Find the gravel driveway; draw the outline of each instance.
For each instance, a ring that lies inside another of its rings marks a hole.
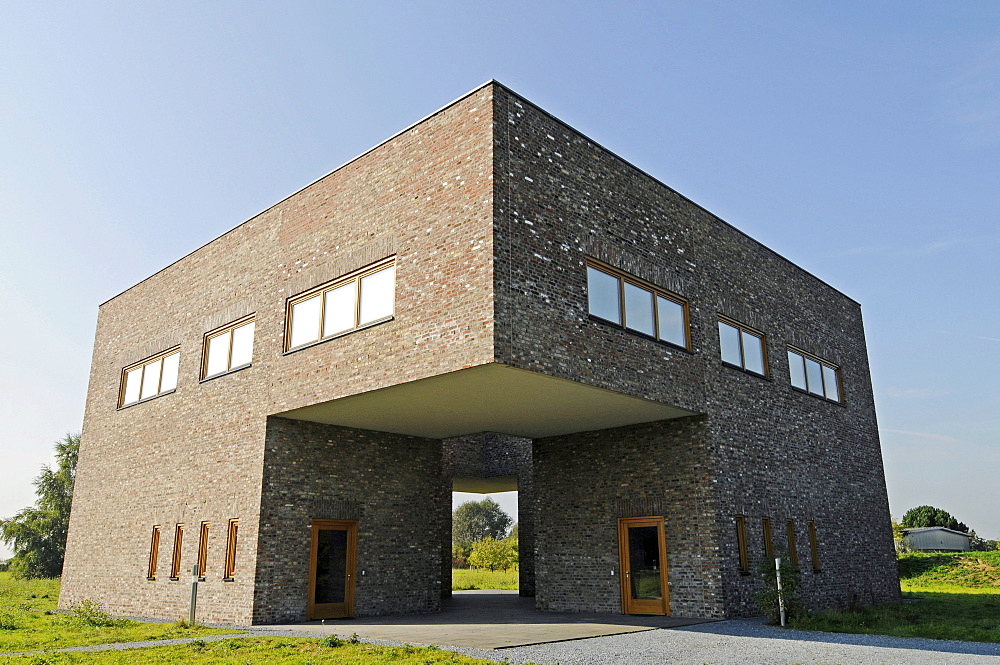
[[[490,651],[467,649],[454,650],[500,662],[522,663],[532,661],[541,664],[629,664],[740,665],[744,664],[781,665],[921,665],[925,664],[998,665],[1000,661],[1000,644],[961,642],[915,638],[806,632],[771,627],[755,620],[732,620],[683,628],[662,629],[619,635]]]

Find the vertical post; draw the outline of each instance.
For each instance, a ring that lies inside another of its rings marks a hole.
[[[778,596],[780,619],[780,624],[783,628],[786,624],[786,611],[783,594],[781,578],[781,572],[780,568],[781,564],[781,557],[775,557],[776,573],[776,581]]]
[[[188,622],[191,627],[195,624],[196,612],[197,597],[199,574],[199,567],[196,563],[192,569],[192,573],[191,592]]]

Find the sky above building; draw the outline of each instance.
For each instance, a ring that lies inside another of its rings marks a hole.
[[[892,515],[924,503],[944,508],[988,538],[1000,538],[1000,515],[992,504],[1000,463],[1000,306],[1000,6],[993,2],[937,3],[891,2],[515,2],[419,2],[5,3],[0,9],[0,340],[8,352],[0,355],[0,517],[33,503],[32,479],[51,458],[55,440],[81,429],[98,305],[490,78],[495,78],[598,142],[863,304]]]

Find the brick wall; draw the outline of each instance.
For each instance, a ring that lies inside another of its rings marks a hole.
[[[858,304],[506,89],[496,91],[495,170],[508,178],[498,181],[494,217],[496,244],[496,354],[501,362],[683,407],[704,414],[716,510],[710,530],[718,533],[718,566],[712,574],[722,580],[727,615],[757,614],[749,598],[758,582],[739,574],[733,515],[746,514],[751,538],[757,538],[761,516],[770,516],[777,537],[783,538],[786,519],[796,520],[799,550],[808,554],[805,521],[816,521],[824,572],[807,579],[803,590],[814,607],[841,606],[853,598],[872,603],[899,600],[887,500],[860,309]],[[692,351],[680,350],[588,317],[584,258],[591,256],[689,300]],[[771,377],[764,379],[721,365],[717,328],[719,314],[766,332]],[[791,388],[785,350],[789,343],[841,366],[844,405],[833,404]],[[750,542],[751,560],[761,560],[759,543]],[[536,475],[537,496],[551,496]],[[539,577],[553,572],[538,565]]]
[[[306,620],[311,519],[345,519],[358,521],[358,537],[355,611],[357,616],[435,611],[440,608],[442,543],[440,533],[447,529],[451,493],[443,493],[440,485],[441,441],[270,417],[266,441],[264,482],[253,619],[257,624]]]

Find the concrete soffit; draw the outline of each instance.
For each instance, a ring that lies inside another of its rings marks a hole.
[[[429,438],[445,438],[483,432],[494,432],[535,439],[579,432],[605,429],[694,415],[691,411],[670,405],[531,371],[496,363],[490,363],[274,414],[286,418]]]

